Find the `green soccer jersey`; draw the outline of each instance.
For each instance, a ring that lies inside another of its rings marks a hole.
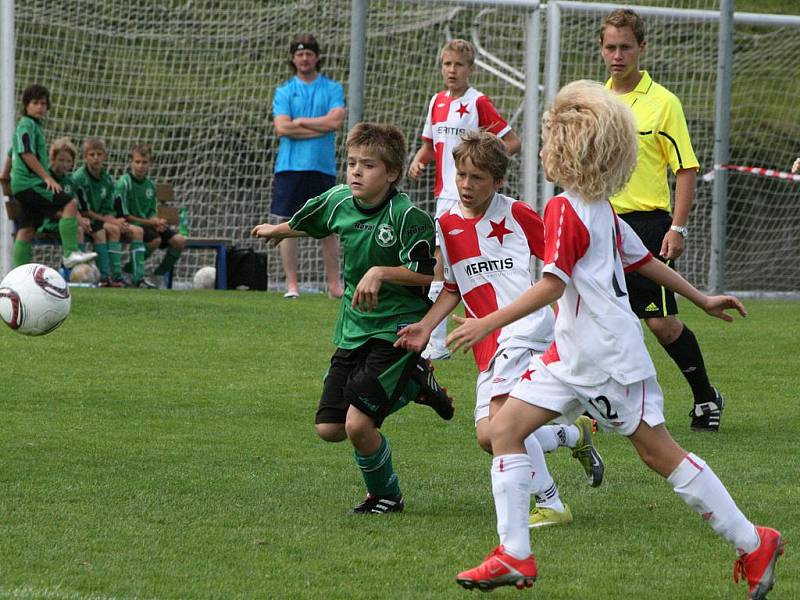
[[[114,215],[118,214],[114,206],[114,183],[108,171],[104,170],[99,178],[95,178],[84,165],[77,170],[72,177],[78,195],[80,211],[90,210],[101,215]]]
[[[24,162],[22,155],[26,153],[35,155],[45,170],[49,172],[49,161],[44,133],[38,121],[27,115],[21,118],[13,134],[11,153],[12,157],[11,170],[11,190],[13,195],[32,188],[40,195],[52,200],[52,192],[48,190],[42,178],[37,174]]]
[[[72,197],[76,196],[75,185],[72,179],[71,174],[67,173],[60,177],[56,176],[51,170],[50,173],[51,175],[57,183],[62,186],[62,192]],[[39,232],[58,232],[58,219],[45,218],[41,226],[36,230]]]
[[[418,286],[406,286],[385,282],[381,286],[377,307],[372,311],[362,311],[351,306],[356,286],[367,271],[374,266],[405,267],[414,272],[433,275],[434,224],[430,216],[413,205],[407,195],[392,188],[385,200],[377,206],[365,207],[353,198],[350,188],[345,185],[339,185],[308,201],[289,221],[289,226],[316,238],[323,238],[333,233],[338,235],[344,257],[343,274],[345,288],[332,341],[339,347],[345,349],[357,348],[372,338],[379,338],[392,342],[396,340],[398,328],[419,321],[430,307],[425,288]]]
[[[150,178],[146,177],[142,180],[137,180],[129,171],[117,180],[115,187],[115,202],[120,201],[124,212],[139,218],[148,219],[155,217],[157,213],[156,185]]]

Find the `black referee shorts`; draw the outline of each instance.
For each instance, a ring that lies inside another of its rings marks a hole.
[[[626,273],[626,283],[629,296],[629,301],[633,312],[640,318],[664,317],[678,313],[677,303],[674,294],[670,291],[636,272]],[[672,223],[672,216],[665,211],[657,210],[655,211],[632,212],[619,215],[639,236],[647,249],[652,253],[654,257],[674,269],[675,265],[674,261],[661,259],[660,252],[664,237],[669,230]]]

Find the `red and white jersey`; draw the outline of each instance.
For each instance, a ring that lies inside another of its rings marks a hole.
[[[598,385],[611,378],[624,386],[655,375],[655,369],[645,346],[641,324],[630,308],[624,273],[636,269],[653,258],[639,238],[627,224],[619,219],[608,201],[587,202],[577,195],[565,193],[551,199],[545,208],[545,263],[543,271],[558,277],[567,284],[563,295],[557,302],[555,340],[542,359],[550,372],[567,383],[588,386]]]
[[[480,318],[509,304],[532,285],[531,256],[544,257],[544,224],[538,214],[527,204],[496,193],[483,217],[465,219],[458,204],[439,218],[437,224],[442,242],[441,248],[444,260],[445,288],[450,291],[460,293],[468,317]],[[498,349],[514,347],[531,348],[541,351],[553,340],[554,315],[551,307],[546,307],[492,333],[472,348],[480,372],[488,369]]]
[[[485,130],[502,138],[512,129],[498,112],[489,97],[471,87],[460,98],[454,99],[450,97],[449,91],[444,91],[434,95],[430,103],[426,121],[421,138],[432,144],[435,152],[436,171],[434,193],[435,198],[441,197],[457,200],[459,196],[455,184],[455,167],[452,152],[460,141],[460,135],[469,131]]]

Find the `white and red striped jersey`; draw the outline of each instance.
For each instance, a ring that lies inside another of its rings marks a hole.
[[[531,256],[544,257],[544,224],[538,214],[527,204],[496,193],[483,217],[465,219],[458,204],[439,218],[437,223],[442,244],[446,289],[460,294],[468,317],[480,318],[509,304],[532,285]],[[488,369],[498,349],[514,347],[532,348],[541,351],[553,340],[554,313],[550,307],[545,307],[491,334],[472,348],[480,372]]]
[[[455,183],[455,167],[452,152],[460,141],[460,135],[469,131],[485,130],[502,138],[512,129],[500,115],[489,97],[471,87],[461,97],[454,99],[450,97],[449,91],[444,91],[434,95],[430,103],[426,121],[421,138],[432,144],[435,152],[435,163],[436,167],[434,196],[456,200],[459,198]]]
[[[566,285],[564,295],[557,301],[555,340],[542,358],[551,373],[567,383],[588,386],[597,385],[611,378],[624,386],[655,375],[655,369],[645,346],[641,324],[630,308],[624,274],[641,266],[653,257],[630,227],[618,218],[608,201],[587,202],[577,195],[565,193],[551,199],[545,208],[545,255],[543,272],[558,276]]]

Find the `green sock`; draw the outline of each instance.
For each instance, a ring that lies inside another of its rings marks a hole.
[[[143,241],[131,241],[131,250],[133,267],[132,282],[137,283],[143,279],[144,275],[145,247]]]
[[[15,267],[32,262],[32,256],[33,254],[31,242],[15,240],[12,249],[12,267]]]
[[[78,222],[77,217],[63,217],[59,220],[58,225],[59,233],[61,238],[63,253],[65,257],[78,250]]]
[[[108,251],[110,259],[112,277],[115,279],[120,279],[122,275],[121,260],[121,243],[118,241],[108,242]]]
[[[94,243],[94,250],[97,254],[96,262],[102,278],[107,279],[110,275],[110,261],[108,243]]]
[[[387,439],[381,433],[381,444],[379,449],[374,455],[362,456],[355,450],[355,460],[362,473],[368,492],[374,496],[400,496],[400,490],[398,478],[393,469],[392,462],[392,451]]]
[[[166,252],[162,261],[154,271],[156,275],[163,275],[173,270],[174,267],[181,255],[182,252],[172,247],[169,247]]]

